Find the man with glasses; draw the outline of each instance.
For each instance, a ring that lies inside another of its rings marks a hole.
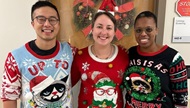
[[[3,100],[3,104],[4,108],[17,108],[17,99],[21,100],[20,108],[72,108],[71,102],[71,98],[70,77],[70,72],[71,64],[73,60],[74,49],[66,42],[62,43],[56,40],[56,37],[59,31],[60,27],[60,17],[57,8],[51,3],[47,1],[38,1],[32,6],[31,15],[32,22],[31,23],[36,33],[37,38],[29,42],[17,49],[16,49],[9,53],[5,62],[5,69],[3,74],[3,78],[1,92],[1,99]]]
[[[166,45],[160,45],[156,43],[156,37],[158,33],[157,22],[157,18],[152,12],[148,11],[144,11],[139,14],[136,18],[134,23],[135,37],[138,44],[137,46],[132,47],[128,50],[129,52],[129,56],[130,62],[129,67],[124,74],[124,84],[127,91],[126,98],[127,101],[126,108],[165,108],[187,108],[187,94],[188,96],[187,87],[187,72],[184,61],[180,54],[174,49]]]

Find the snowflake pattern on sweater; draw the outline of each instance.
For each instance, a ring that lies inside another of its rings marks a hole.
[[[21,99],[21,102],[20,107],[23,108],[65,108],[67,107],[72,108],[71,100],[72,98],[71,93],[70,74],[71,64],[73,60],[73,52],[69,44],[65,42],[66,43],[61,43],[57,41],[57,46],[55,52],[50,55],[45,56],[41,56],[37,54],[29,47],[29,43],[27,43],[23,46],[9,53],[5,62],[5,70],[3,74],[3,78],[1,98],[5,101],[8,100],[15,100],[19,98]]]
[[[91,49],[91,45],[87,47],[78,51],[75,56],[72,66],[71,77],[72,75],[72,84],[74,85],[80,80],[81,80],[81,84],[80,91],[78,98],[78,108],[123,108],[123,98],[121,84],[122,84],[123,74],[126,69],[128,65],[128,56],[126,50],[114,45],[115,52],[112,56],[111,58],[105,59],[100,59],[96,57],[96,56],[92,54]]]

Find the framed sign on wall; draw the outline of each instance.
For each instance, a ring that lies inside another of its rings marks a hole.
[[[190,42],[190,29],[189,31],[190,25],[190,17],[175,17],[174,20],[173,37],[172,42]]]

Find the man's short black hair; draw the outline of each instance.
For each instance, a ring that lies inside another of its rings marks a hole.
[[[56,6],[51,3],[52,2],[46,1],[38,1],[32,6],[31,13],[31,18],[33,21],[33,14],[35,10],[41,7],[46,7],[47,6],[52,8],[57,12],[58,18],[59,20],[60,18],[60,16]]]

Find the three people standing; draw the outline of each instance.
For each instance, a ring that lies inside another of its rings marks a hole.
[[[78,104],[78,108],[97,107],[123,108],[123,98],[121,84],[122,86],[122,79],[127,91],[126,98],[126,107],[145,107],[149,108],[155,107],[164,108],[183,107],[187,107],[187,72],[184,61],[180,54],[174,49],[166,45],[160,45],[155,42],[158,32],[156,15],[148,11],[144,11],[137,16],[134,23],[135,37],[138,45],[130,48],[129,51],[129,59],[125,49],[112,43],[114,40],[116,29],[116,21],[113,15],[108,12],[98,12],[95,16],[92,23],[92,39],[95,40],[93,44],[78,51],[74,59],[72,70],[72,81],[73,87],[81,78],[81,85]],[[38,1],[33,5],[31,14],[32,20],[32,25],[37,35],[36,39],[31,41],[9,53],[5,62],[5,70],[3,74],[2,94],[1,95],[4,107],[9,108],[16,108],[17,99],[21,98],[21,107],[67,107],[72,108],[71,101],[70,72],[74,49],[67,43],[59,43],[56,39],[60,26],[60,17],[56,7],[52,4],[46,1]]]

